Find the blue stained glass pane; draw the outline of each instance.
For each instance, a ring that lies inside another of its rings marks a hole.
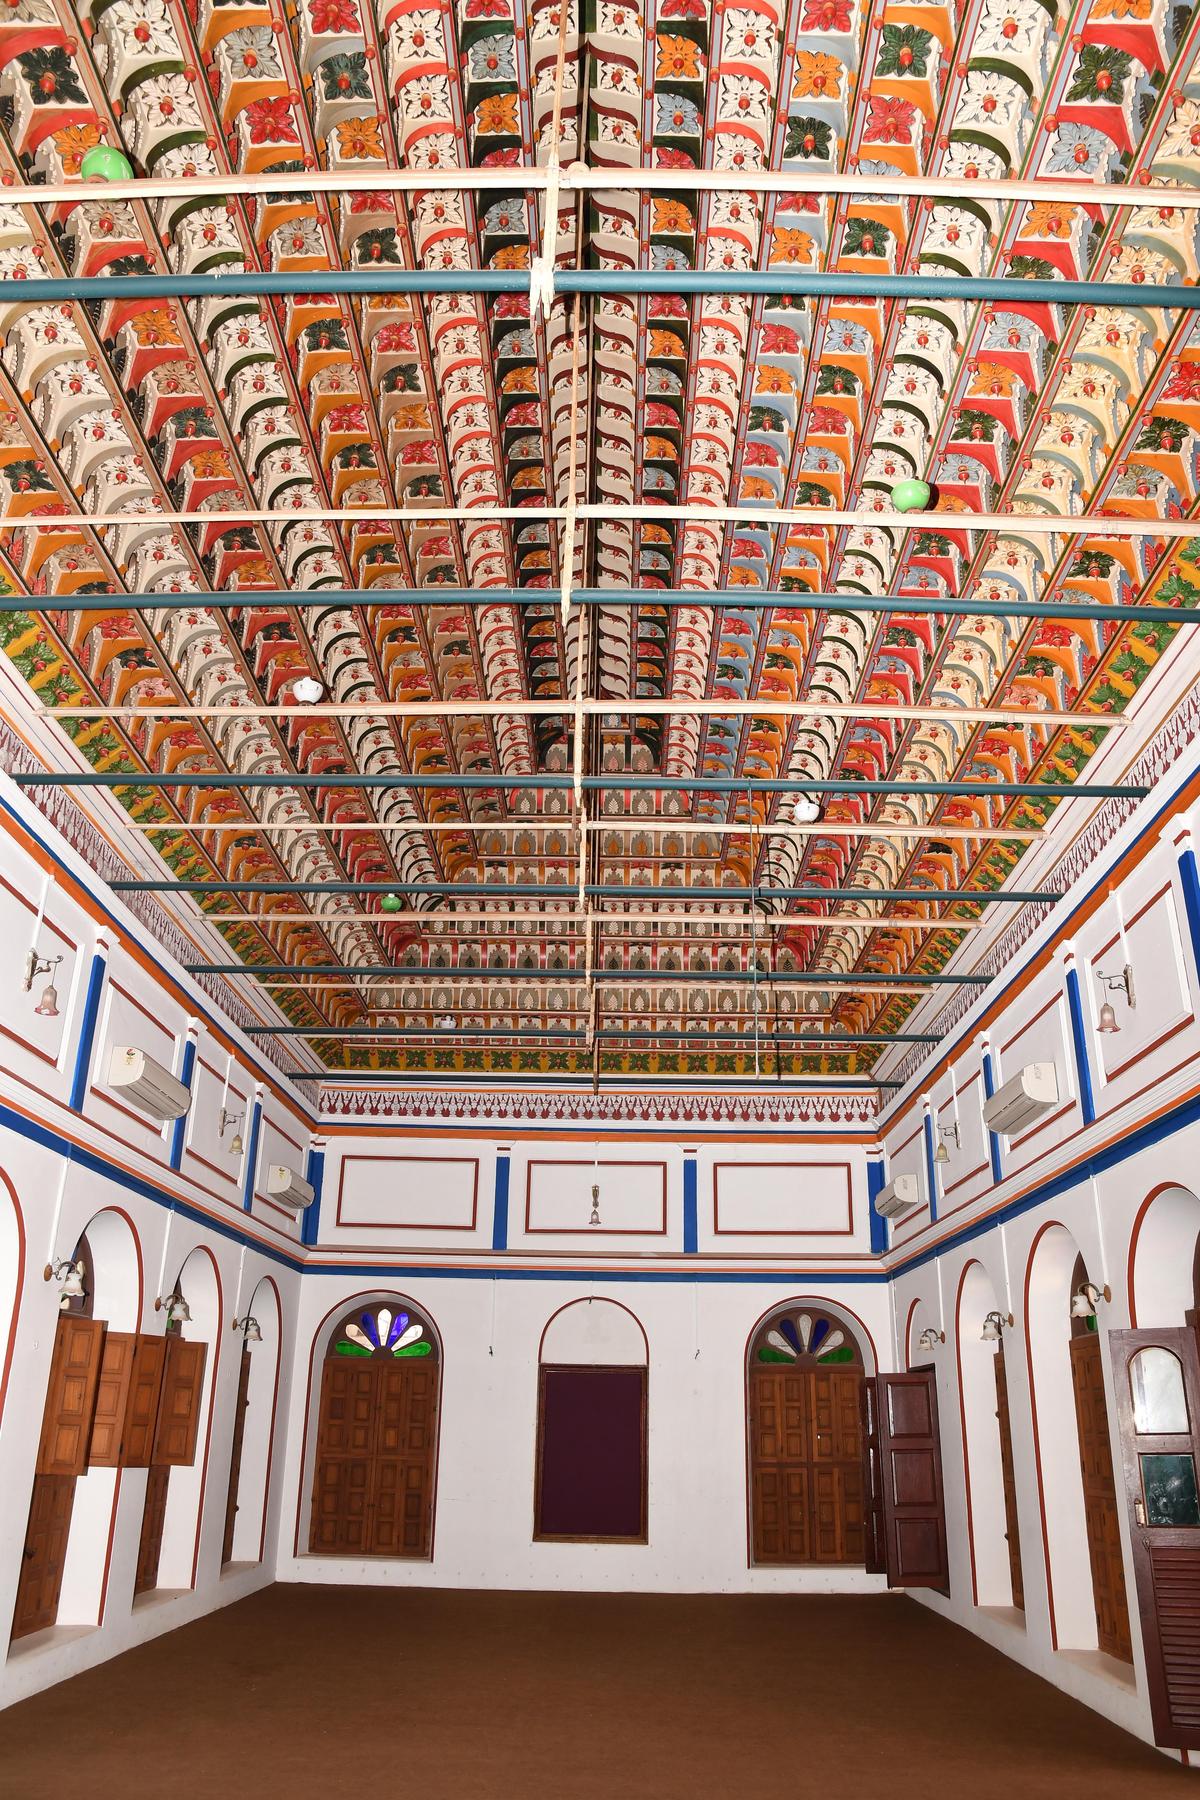
[[[815,1354],[824,1338],[828,1335],[830,1329],[829,1320],[822,1318],[817,1321],[814,1327],[810,1343],[810,1351]]]
[[[779,1329],[781,1334],[793,1347],[798,1355],[801,1353],[801,1342],[795,1325],[791,1319],[785,1319],[780,1324]]]
[[[388,1349],[392,1345],[407,1327],[409,1322],[409,1316],[401,1311],[393,1320],[388,1337]]]
[[[381,1347],[375,1319],[370,1313],[364,1312],[361,1316],[361,1322],[364,1330],[374,1346]]]

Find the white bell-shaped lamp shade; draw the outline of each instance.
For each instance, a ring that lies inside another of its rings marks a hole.
[[[794,810],[794,822],[798,824],[810,824],[819,822],[822,816],[822,806],[820,801],[815,795],[803,794],[796,799]]]
[[[999,1340],[1001,1336],[1000,1326],[997,1316],[993,1313],[989,1313],[985,1318],[981,1332],[981,1339],[985,1342],[994,1342]]]
[[[62,1296],[67,1299],[79,1298],[83,1297],[85,1292],[83,1279],[84,1266],[81,1260],[66,1265],[61,1290]]]
[[[1101,1006],[1097,1026],[1098,1032],[1110,1034],[1119,1032],[1121,1028],[1117,1020],[1114,1008],[1110,1002],[1106,1000]]]
[[[1072,1296],[1071,1309],[1071,1318],[1085,1319],[1093,1315],[1095,1308],[1095,1303],[1091,1295],[1086,1288],[1081,1288]]]
[[[45,988],[35,1009],[35,1013],[42,1016],[51,1017],[59,1017],[58,994],[57,989],[53,982],[49,982]]]

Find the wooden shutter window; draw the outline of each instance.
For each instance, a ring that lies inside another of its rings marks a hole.
[[[105,1335],[98,1377],[88,1459],[88,1467],[118,1467],[120,1462],[130,1384],[134,1366],[137,1334],[109,1331]]]
[[[169,1467],[191,1465],[195,1460],[207,1349],[207,1344],[170,1334],[165,1339],[165,1362],[151,1460],[152,1464]]]
[[[123,1434],[122,1467],[149,1467],[152,1459],[168,1340],[161,1335],[138,1333],[136,1339],[134,1359],[128,1391]]]
[[[106,1329],[103,1323],[77,1315],[60,1315],[57,1325],[36,1467],[37,1475],[76,1476],[85,1473]]]

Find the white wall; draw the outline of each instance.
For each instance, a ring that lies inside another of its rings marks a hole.
[[[870,1356],[872,1343],[887,1359],[890,1331],[887,1286],[879,1280],[860,1282],[647,1279],[627,1281],[412,1276],[401,1286],[369,1286],[360,1279],[329,1275],[304,1280],[298,1329],[299,1363],[291,1398],[279,1564],[280,1579],[334,1583],[667,1592],[863,1591],[883,1584],[858,1569],[750,1569],[747,1544],[745,1373],[748,1340],[763,1314],[795,1297],[844,1316]],[[445,1350],[434,1550],[430,1563],[310,1556],[306,1550],[320,1366],[330,1333],[355,1301],[397,1295],[415,1303],[435,1324]],[[647,1545],[535,1543],[532,1536],[539,1348],[550,1321],[553,1359],[629,1360],[642,1335],[604,1321],[595,1342],[562,1338],[561,1308],[594,1295],[596,1303],[615,1302],[637,1318],[648,1347],[648,1541]]]

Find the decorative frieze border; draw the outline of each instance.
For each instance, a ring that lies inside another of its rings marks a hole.
[[[517,1126],[522,1123],[603,1124],[643,1124],[682,1127],[800,1128],[874,1129],[877,1108],[873,1091],[843,1092],[746,1093],[636,1090],[594,1093],[589,1089],[540,1089],[517,1093],[476,1088],[428,1089],[401,1087],[337,1087],[336,1081],[322,1086],[322,1119],[327,1123],[341,1118],[439,1124],[447,1122]]]

